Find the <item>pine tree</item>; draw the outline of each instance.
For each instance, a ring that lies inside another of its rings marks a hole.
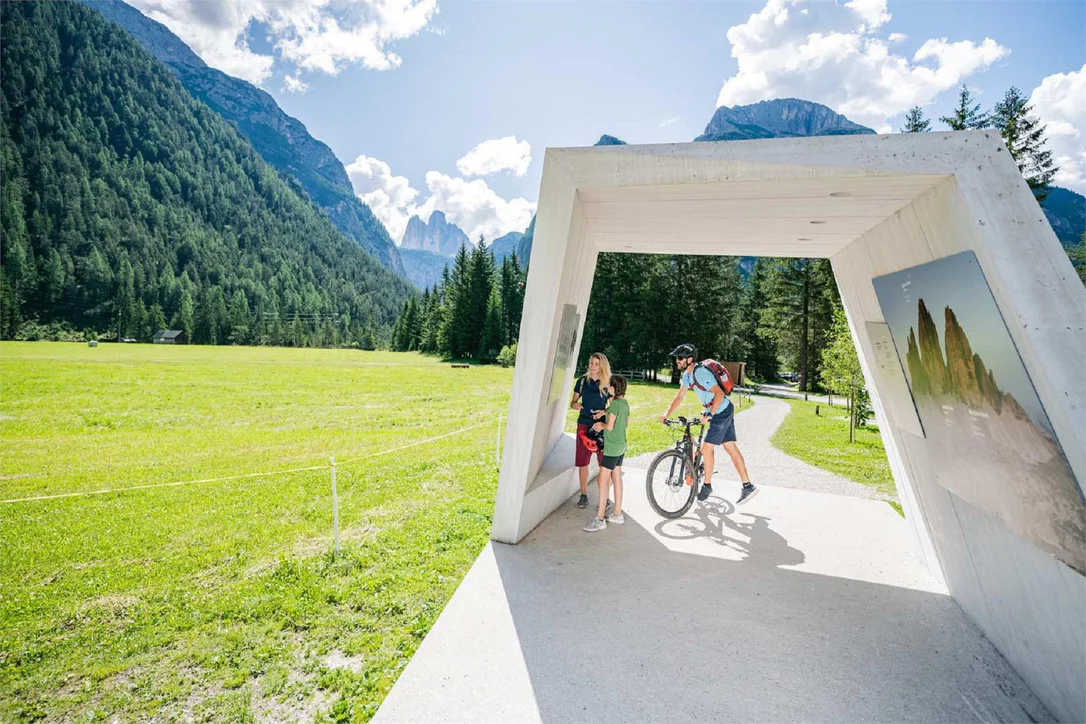
[[[985,128],[990,127],[990,120],[987,114],[980,111],[981,103],[974,103],[970,89],[964,83],[960,88],[958,104],[950,116],[944,116],[939,119],[952,130],[967,130]]]
[[[472,344],[473,310],[473,301],[471,297],[472,265],[466,246],[462,246],[456,256],[447,291],[449,312],[446,316],[446,326],[447,354],[454,358],[469,358],[475,350]]]
[[[479,347],[476,356],[479,360],[486,362],[494,362],[503,345],[504,333],[500,294],[498,286],[494,285],[489,296],[486,314]]]
[[[250,326],[251,322],[248,301],[244,292],[236,289],[231,300],[229,321],[230,329],[227,337],[229,342],[236,345],[249,344]]]
[[[1038,201],[1044,201],[1052,180],[1058,169],[1053,163],[1051,151],[1046,149],[1045,127],[1036,116],[1031,114],[1033,109],[1019,89],[1012,86],[993,110],[992,123],[1002,136],[1011,155]]]
[[[768,278],[771,260],[762,258],[757,258],[743,289],[738,316],[738,334],[742,345],[740,355],[747,362],[749,375],[761,380],[775,380],[779,373],[775,339],[763,318],[768,304]]]
[[[799,375],[799,390],[808,392],[818,384],[821,361],[821,352],[832,324],[832,316],[837,294],[832,270],[827,260],[787,259],[779,261],[769,275],[766,307],[762,318],[773,335],[778,349]]]
[[[908,111],[906,116],[904,125],[901,129],[901,133],[928,132],[930,129],[931,121],[925,118],[922,110],[920,106],[915,106]]]

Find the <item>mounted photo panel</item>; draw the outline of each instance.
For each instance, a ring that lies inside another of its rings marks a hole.
[[[1003,521],[1007,526],[1082,574],[1086,569],[1086,510],[1081,492],[999,310],[974,252],[967,251],[873,279],[880,307],[891,332],[926,438],[926,445],[938,483],[963,500]]]

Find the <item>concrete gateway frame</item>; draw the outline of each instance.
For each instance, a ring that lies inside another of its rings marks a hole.
[[[937,483],[929,442],[917,420],[899,364],[887,364],[884,320],[872,279],[966,251],[974,252],[1081,494],[1086,476],[1085,292],[1056,237],[996,132],[968,132],[798,138],[716,143],[547,149],[492,531],[493,540],[516,544],[576,490],[572,438],[562,431],[573,378],[572,365],[565,360],[579,343],[599,251],[830,258],[875,409],[884,423],[881,434],[920,558],[1057,716],[1068,721],[1086,721],[1086,577],[1031,541],[1031,530],[1017,530]],[[992,488],[992,496],[1029,480],[1005,480]],[[1076,532],[1074,557],[1086,546]]]

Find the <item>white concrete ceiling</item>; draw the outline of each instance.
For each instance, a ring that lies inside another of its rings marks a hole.
[[[948,175],[934,174],[738,181],[664,185],[621,186],[602,188],[578,188],[577,199],[588,225],[588,235],[601,251],[803,257],[828,257],[900,210],[934,186],[947,179]]]

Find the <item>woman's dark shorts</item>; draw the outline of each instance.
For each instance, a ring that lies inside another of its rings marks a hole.
[[[602,460],[601,467],[605,469],[612,470],[617,467],[621,467],[624,459],[624,453],[623,455],[613,456],[603,456]]]
[[[729,404],[727,409],[716,414],[711,420],[704,442],[714,445],[718,445],[728,442],[736,442],[736,436],[734,422],[734,412],[733,405]]]
[[[578,432],[576,436],[575,467],[579,468],[588,466],[594,453],[599,461],[602,465],[603,458],[602,451],[602,447],[595,453],[588,450],[583,443],[581,432],[587,431],[588,425],[577,424]]]

